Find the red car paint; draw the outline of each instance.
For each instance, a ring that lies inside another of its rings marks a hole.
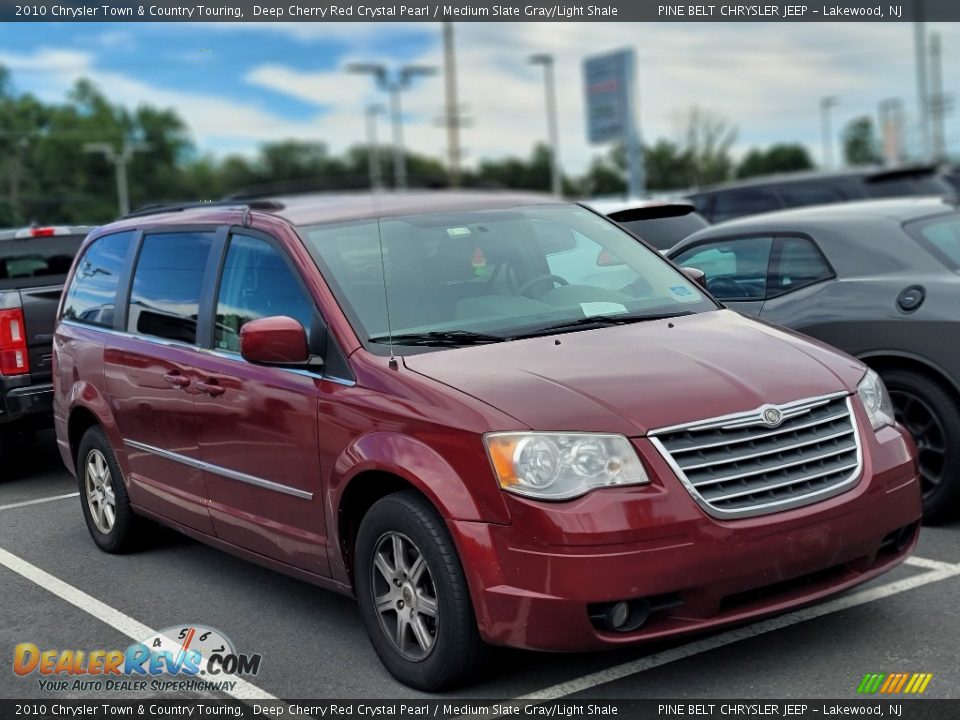
[[[344,516],[344,503],[361,488],[376,493],[386,477],[420,491],[446,520],[466,574],[481,636],[493,644],[554,650],[599,648],[708,628],[793,608],[876,576],[904,559],[915,545],[920,509],[914,447],[900,427],[873,431],[854,395],[855,412],[863,451],[862,477],[851,490],[812,505],[756,517],[721,521],[705,515],[646,436],[649,430],[842,391],[854,394],[865,368],[852,358],[813,341],[721,310],[685,317],[401,357],[398,362],[366,351],[293,227],[327,219],[303,204],[279,213],[211,208],[121,221],[96,231],[87,242],[117,230],[223,226],[248,227],[274,237],[291,259],[355,376],[352,383],[224,358],[213,352],[146,342],[135,336],[60,322],[55,337],[55,412],[59,449],[68,468],[75,472],[77,429],[96,421],[105,430],[120,464],[134,510],[230,552],[343,593],[352,593],[350,531],[359,519]],[[567,502],[547,504],[501,491],[482,444],[484,432],[530,430],[613,432],[630,438],[651,480],[647,485],[601,489]],[[596,628],[587,615],[588,604],[670,594],[683,603],[635,632],[616,633]],[[204,470],[204,463],[276,482],[300,496],[238,482]],[[881,552],[881,541],[890,532],[906,526],[913,535],[893,552]],[[195,468],[131,446],[130,440],[197,460]]]

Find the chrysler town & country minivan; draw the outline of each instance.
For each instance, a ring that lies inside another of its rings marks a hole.
[[[148,518],[240,556],[356,598],[374,648],[392,675],[412,686],[433,691],[475,678],[491,645],[561,651],[607,648],[736,623],[813,602],[883,573],[903,560],[916,543],[920,514],[915,447],[895,421],[882,381],[858,361],[824,345],[727,310],[661,255],[590,209],[535,195],[423,193],[371,196],[301,197],[138,213],[94,231],[78,254],[61,304],[54,344],[55,413],[59,451],[78,479],[83,514],[93,540],[106,552],[123,552],[143,537]]]

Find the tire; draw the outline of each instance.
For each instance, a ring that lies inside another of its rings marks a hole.
[[[0,428],[0,467],[10,469],[14,461],[13,444],[13,438],[11,433],[5,428]]]
[[[365,515],[358,530],[354,567],[355,586],[361,612],[374,648],[389,672],[402,683],[422,691],[439,691],[475,680],[483,671],[489,649],[480,639],[465,577],[454,545],[444,523],[432,506],[418,492],[410,490],[392,494],[376,502]],[[389,600],[390,605],[378,612],[376,596]],[[398,540],[403,562],[398,572],[396,560]],[[388,575],[397,580],[399,584],[387,580]]]
[[[122,553],[133,549],[142,534],[138,532],[140,521],[131,509],[120,469],[106,436],[100,427],[93,427],[85,433],[80,443],[77,458],[77,474],[82,510],[91,537],[100,549],[109,553]]]
[[[960,407],[951,392],[940,383],[922,374],[910,370],[892,369],[879,372],[893,401],[896,418],[910,433],[918,447],[921,475],[924,521],[928,524],[935,524],[954,519],[960,510],[960,444]]]

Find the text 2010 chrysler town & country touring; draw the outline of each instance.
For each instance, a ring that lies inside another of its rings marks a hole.
[[[809,603],[873,577],[902,561],[916,543],[921,511],[913,444],[894,422],[883,383],[861,363],[826,346],[725,310],[659,254],[586,208],[535,196],[443,193],[277,199],[244,207],[208,206],[132,216],[94,231],[78,255],[62,301],[54,351],[55,414],[60,453],[78,477],[84,516],[94,541],[107,552],[123,551],[142,533],[139,518],[150,518],[236,554],[357,598],[374,647],[391,674],[414,687],[437,690],[475,675],[490,644],[559,651],[611,647],[720,626]]]

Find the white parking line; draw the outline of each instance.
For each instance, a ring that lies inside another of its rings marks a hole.
[[[905,564],[930,570],[950,571],[958,566],[946,562],[925,558],[912,556],[906,559]]]
[[[522,696],[516,700],[546,702],[580,692],[680,660],[803,622],[885,598],[932,583],[960,575],[960,566],[917,558],[911,558],[911,565],[936,568],[931,571],[876,587],[855,592],[820,604],[692,642],[685,645],[611,667]]]
[[[4,505],[0,505],[0,511],[22,507],[65,499],[79,496],[79,492],[74,492],[61,495],[47,497],[31,500],[8,504]]]
[[[136,641],[142,641],[158,632],[147,626],[11,553],[0,548],[0,564],[34,583]],[[276,700],[276,698],[253,684],[238,677],[231,677],[230,681],[237,683],[232,691],[222,691],[231,697],[241,700],[259,699]]]

